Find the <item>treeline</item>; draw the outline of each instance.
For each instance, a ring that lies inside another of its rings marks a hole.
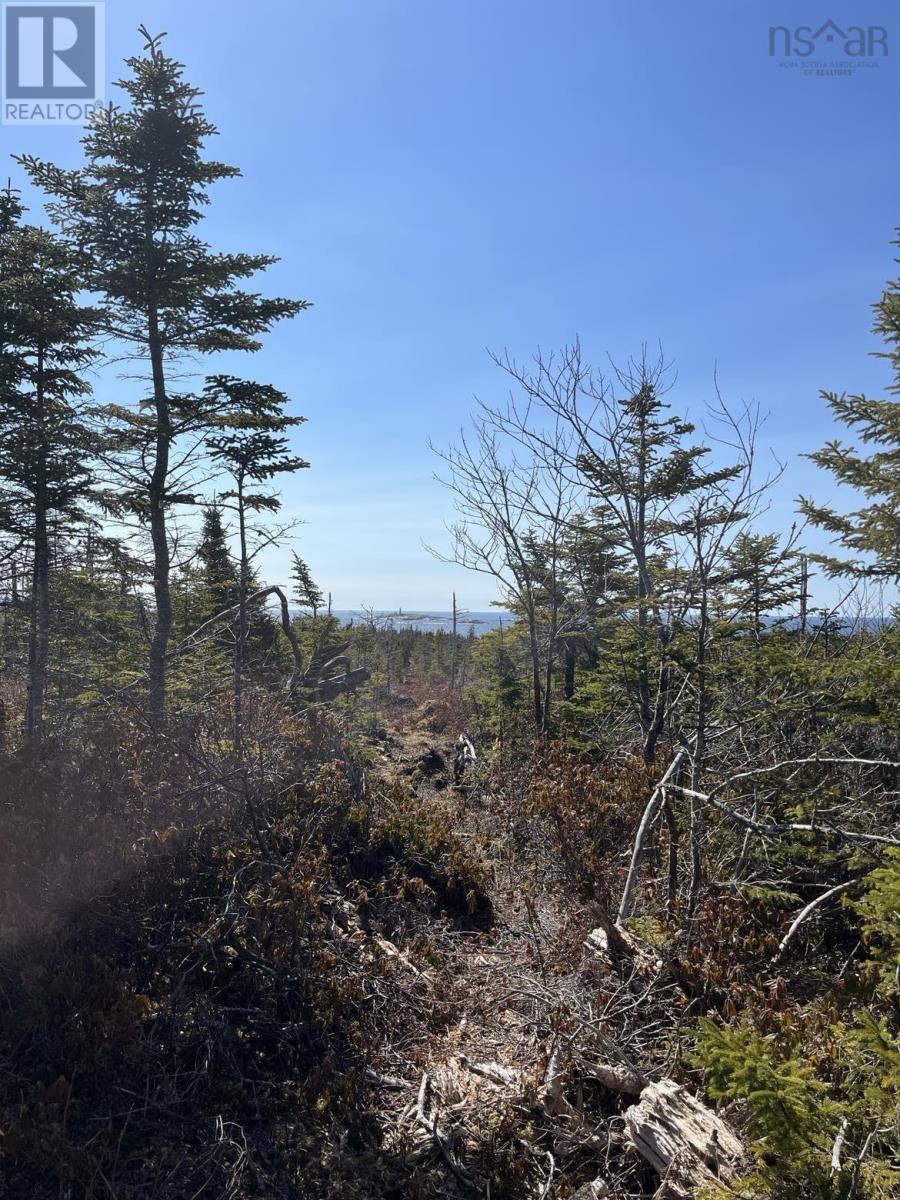
[[[508,358],[496,362],[513,383],[512,398],[500,408],[483,403],[459,444],[439,453],[458,514],[449,551],[436,554],[492,578],[506,606],[519,617],[527,651],[530,702],[535,730],[549,730],[556,696],[574,699],[580,668],[619,662],[619,688],[648,763],[678,725],[702,731],[710,702],[708,673],[725,645],[758,646],[774,633],[791,630],[799,637],[827,641],[831,632],[854,624],[867,631],[888,619],[898,572],[895,460],[898,429],[897,402],[826,394],[833,412],[875,450],[868,455],[837,442],[810,456],[837,479],[860,490],[864,507],[847,517],[801,497],[795,526],[779,533],[764,527],[770,494],[787,469],[761,450],[759,409],[745,405],[735,412],[720,398],[703,413],[703,437],[666,398],[670,370],[663,359],[633,361],[609,378],[590,368],[578,343],[521,366]],[[894,288],[878,303],[878,327],[896,368],[900,305]],[[836,535],[854,554],[848,561],[803,550],[803,527],[817,526]],[[816,568],[844,585],[833,607],[814,607],[811,583]]]

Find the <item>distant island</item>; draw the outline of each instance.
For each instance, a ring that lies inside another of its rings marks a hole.
[[[371,619],[409,629],[452,632],[453,616],[451,611],[440,611],[404,610],[400,608],[396,610],[334,610],[333,614],[345,625],[355,625]],[[485,611],[470,612],[465,610],[457,612],[457,632],[467,635],[471,628],[478,636],[514,622],[516,618],[509,612],[496,609]]]

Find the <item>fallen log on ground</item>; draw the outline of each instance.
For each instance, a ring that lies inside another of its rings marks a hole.
[[[668,1078],[647,1086],[641,1094],[639,1102],[625,1112],[626,1133],[631,1146],[662,1178],[657,1196],[660,1200],[694,1200],[701,1186],[711,1179],[733,1180],[746,1154],[743,1144],[728,1124],[683,1087]]]

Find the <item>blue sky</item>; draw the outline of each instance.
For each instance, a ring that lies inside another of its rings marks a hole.
[[[218,185],[204,233],[219,248],[266,250],[282,256],[264,287],[314,301],[313,308],[273,333],[257,357],[218,364],[282,386],[308,421],[297,433],[296,446],[314,464],[282,489],[286,514],[306,521],[295,544],[337,606],[448,608],[452,589],[470,609],[483,608],[495,595],[485,580],[429,559],[421,542],[440,542],[450,498],[436,482],[426,440],[451,441],[477,395],[490,400],[506,390],[486,348],[524,355],[579,337],[590,357],[628,357],[645,341],[660,342],[679,370],[673,403],[699,416],[712,391],[715,364],[725,398],[756,400],[770,415],[762,441],[790,464],[767,520],[772,529],[788,527],[799,491],[829,497],[831,481],[800,457],[833,432],[818,389],[879,391],[887,378],[884,364],[872,359],[871,304],[895,269],[890,243],[900,219],[900,11],[893,3],[620,0],[232,0],[108,0],[108,69],[139,48],[138,23],[168,33],[168,50],[185,62],[221,132],[213,153],[243,168],[245,179]],[[826,20],[888,27],[891,56],[850,78],[806,77],[768,57],[769,25],[820,25]],[[3,153],[29,151],[72,165],[79,160],[77,129],[1,128]],[[265,563],[271,582],[286,578],[286,550]]]

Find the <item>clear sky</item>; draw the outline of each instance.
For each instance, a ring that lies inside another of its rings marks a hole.
[[[789,526],[797,492],[831,495],[830,480],[801,458],[832,432],[819,388],[879,391],[887,378],[884,364],[872,359],[871,304],[895,269],[891,241],[900,219],[900,6],[880,0],[778,0],[351,0],[108,0],[108,56],[112,78],[124,56],[139,49],[138,23],[169,33],[167,46],[207,95],[207,111],[221,131],[214,154],[243,168],[245,179],[218,185],[204,233],[219,248],[272,251],[282,257],[264,287],[314,301],[314,307],[271,335],[257,360],[218,361],[222,367],[283,386],[307,420],[295,442],[313,466],[283,487],[286,513],[305,521],[295,545],[337,605],[447,609],[453,588],[470,609],[483,608],[494,594],[485,580],[430,560],[421,542],[439,542],[450,499],[435,481],[427,437],[445,444],[464,422],[474,395],[497,398],[506,388],[485,349],[521,355],[580,337],[588,355],[624,357],[660,340],[679,370],[673,401],[698,415],[711,394],[715,364],[725,397],[757,400],[770,415],[763,440],[791,464],[768,519],[772,529]],[[889,58],[850,77],[808,77],[779,67],[768,54],[769,25],[821,25],[828,17],[840,24],[881,24],[889,30]],[[1,128],[0,147],[74,164],[79,158],[77,129]],[[287,576],[287,550],[265,564],[269,582]]]

